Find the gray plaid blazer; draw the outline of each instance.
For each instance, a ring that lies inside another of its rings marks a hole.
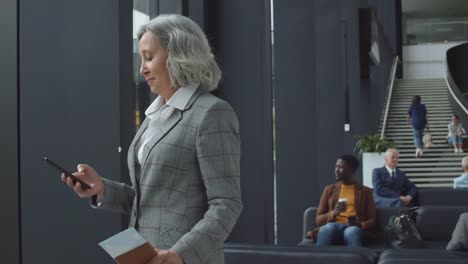
[[[105,193],[100,208],[130,214],[130,226],[135,227],[144,238],[151,242],[154,247],[173,250],[188,264],[198,264],[207,263],[220,264],[224,263],[224,242],[230,233],[242,210],[240,182],[240,142],[238,120],[233,110],[229,104],[209,93],[204,92],[198,88],[183,111],[176,109],[154,137],[145,146],[143,153],[143,164],[140,169],[136,164],[135,145],[147,127],[150,120],[144,121],[128,150],[128,164],[132,186],[104,179]]]

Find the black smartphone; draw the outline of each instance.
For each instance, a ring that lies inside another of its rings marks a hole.
[[[81,184],[81,188],[83,189],[87,189],[92,188],[88,184],[81,180],[65,169],[54,162],[48,158],[46,157],[41,158],[48,163],[50,165],[56,169],[63,173],[69,178],[70,176],[74,183],[78,182]]]
[[[356,217],[354,216],[348,216],[348,223],[351,225],[355,225],[356,223]]]

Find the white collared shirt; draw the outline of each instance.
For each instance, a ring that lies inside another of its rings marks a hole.
[[[184,110],[193,94],[194,94],[199,84],[199,83],[179,88],[173,95],[165,105],[164,100],[161,96],[158,96],[150,106],[146,109],[145,113],[146,117],[150,119],[149,123],[147,128],[137,143],[135,147],[135,152],[137,157],[137,161],[140,165],[144,162],[143,160],[143,150],[145,145],[151,140],[155,133],[173,113],[176,108],[181,111]]]
[[[396,178],[396,168],[392,170],[391,168],[386,165],[385,166],[391,178],[392,176],[392,172],[394,172]]]

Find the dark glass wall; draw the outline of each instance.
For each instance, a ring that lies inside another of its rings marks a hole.
[[[230,103],[236,112],[240,122],[241,146],[241,173],[242,197],[244,208],[239,220],[229,240],[233,242],[268,243],[273,243],[273,146],[271,77],[270,0],[257,1],[243,0],[234,1],[228,0],[213,0],[207,2],[207,26],[208,37],[212,42],[216,57],[223,72],[223,79],[219,89],[216,94]]]
[[[463,108],[459,104],[455,99],[456,98],[463,106],[466,110],[468,107],[468,78],[467,74],[468,68],[468,43],[464,43],[457,46],[451,48],[447,51],[446,56],[446,65],[448,72],[447,80],[454,94],[454,97],[450,96],[450,102],[454,113],[458,115],[462,124],[468,124],[468,116]]]
[[[321,0],[312,1],[308,0],[300,1],[274,0],[274,52],[275,62],[274,66],[275,78],[274,82],[276,129],[276,138],[277,212],[278,243],[284,245],[296,245],[302,238],[302,222],[304,210],[311,206],[317,206],[324,187],[334,183],[334,169],[337,158],[344,153],[352,153],[355,141],[352,136],[356,134],[377,133],[385,93],[387,86],[392,55],[395,42],[394,10],[379,1],[378,18],[380,34],[378,39],[381,61],[376,65],[371,65],[369,80],[360,80],[359,37],[359,7],[370,7],[361,1]],[[346,123],[350,124],[350,131],[346,132],[343,127]],[[355,179],[362,181],[360,172]]]
[[[450,73],[453,79],[457,85],[461,93],[465,94],[468,99],[468,78],[467,74],[468,70],[468,44],[464,43],[454,47],[450,48],[447,52],[446,58]]]
[[[76,1],[50,0],[44,1],[22,0],[20,7],[20,95],[21,189],[22,263],[85,263],[91,261],[95,263],[113,263],[112,259],[99,247],[97,243],[122,230],[120,215],[91,210],[87,200],[79,198],[60,181],[59,174],[41,161],[41,156],[47,156],[73,171],[78,163],[90,163],[103,177],[120,181],[123,163],[128,141],[123,135],[120,117],[128,103],[120,92],[131,80],[131,27],[119,28],[122,17],[121,7],[128,10],[126,23],[131,26],[131,5],[126,7],[124,2],[109,0],[102,1],[86,0]],[[118,152],[120,145],[124,151]]]
[[[19,221],[20,217],[19,212],[19,183],[18,174],[19,170],[18,149],[18,75],[17,46],[18,42],[17,33],[17,0],[1,0],[0,5],[0,84],[0,111],[1,115],[0,120],[1,127],[0,134],[0,163],[3,189],[0,193],[0,201],[2,205],[2,217],[0,217],[0,226],[2,226],[2,233],[0,237],[0,245],[2,256],[2,262],[15,264],[20,262],[20,230]]]

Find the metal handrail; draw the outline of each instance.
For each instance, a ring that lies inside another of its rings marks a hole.
[[[382,126],[380,138],[383,139],[384,137],[387,120],[390,104],[391,99],[393,90],[393,86],[395,78],[397,66],[400,60],[398,56],[395,56],[393,62],[390,78],[389,87],[389,92],[388,96],[387,101],[385,112],[384,119]]]
[[[449,81],[448,80],[448,76],[450,73],[448,67],[447,62],[448,61],[444,60],[445,73],[444,77],[449,91],[453,98],[457,103],[462,110],[468,115],[468,111],[464,105],[463,105],[455,94],[452,87],[451,86]]]

